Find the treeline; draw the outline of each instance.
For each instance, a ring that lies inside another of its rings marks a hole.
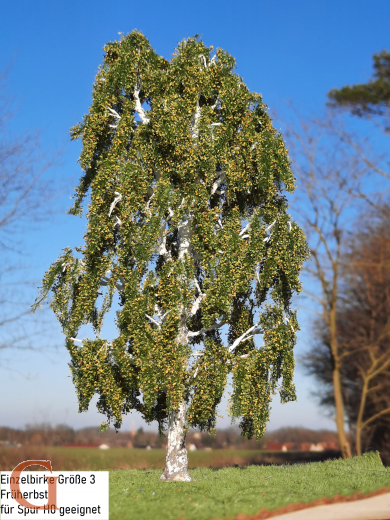
[[[106,444],[111,447],[136,448],[164,448],[167,441],[166,436],[161,436],[155,431],[145,431],[141,428],[134,432],[108,430],[100,433],[97,427],[90,427],[77,430],[65,425],[58,425],[54,427],[45,425],[43,426],[29,426],[22,430],[4,427],[0,427],[0,446],[18,445],[27,446],[64,446],[68,445],[91,446],[98,446],[102,444]],[[217,431],[215,436],[204,433],[190,431],[187,436],[187,446],[193,444],[198,448],[225,449],[266,449],[268,443],[305,443],[334,442],[338,440],[336,432],[324,430],[313,430],[302,428],[282,428],[268,433],[258,441],[253,439],[249,440],[240,435],[239,429],[233,427]]]

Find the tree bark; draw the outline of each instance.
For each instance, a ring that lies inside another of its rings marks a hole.
[[[356,451],[359,457],[362,453],[362,444],[361,440],[363,427],[363,420],[368,389],[368,384],[367,377],[364,377],[364,379],[361,398],[358,415],[356,423]]]
[[[345,417],[343,400],[342,395],[342,391],[340,377],[340,370],[336,363],[333,372],[333,380],[334,394],[336,409],[336,422],[340,447],[342,454],[342,458],[349,458],[352,456],[351,451],[350,444],[347,439],[344,421]]]
[[[361,457],[362,451],[361,445],[362,429],[360,424],[356,424],[356,454]]]
[[[187,482],[192,481],[192,477],[188,474],[188,457],[186,447],[186,436],[185,432],[186,420],[186,402],[184,398],[180,403],[178,409],[168,413],[168,440],[166,460],[166,466],[164,471],[160,478],[163,481],[182,481]],[[178,226],[179,242],[179,251],[178,256],[179,260],[184,261],[186,255],[190,254],[191,244],[191,238],[190,217],[188,219],[180,222]],[[181,322],[176,340],[178,344],[186,344],[188,340],[188,329],[187,324],[188,310],[183,307],[181,309]],[[183,281],[187,281],[184,277]]]
[[[185,426],[186,406],[186,402],[183,400],[180,404],[178,410],[169,412],[168,423],[168,440],[165,469],[160,478],[161,481],[178,481],[189,482],[193,480],[188,471],[188,457],[186,447],[186,435],[184,431]]]
[[[330,345],[333,358],[333,384],[336,413],[336,424],[338,432],[339,443],[343,459],[352,457],[351,448],[345,432],[345,414],[343,398],[343,392],[341,380],[341,375],[340,371],[341,367],[341,363],[337,338],[337,323],[336,304],[338,296],[337,292],[338,274],[338,262],[334,269],[334,282],[332,294],[332,303],[329,315]],[[337,255],[339,257],[340,245],[338,242],[338,251]]]

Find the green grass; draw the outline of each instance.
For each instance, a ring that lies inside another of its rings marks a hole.
[[[25,446],[19,448],[0,448],[0,470],[11,470],[22,460],[50,459],[54,470],[110,470],[110,520],[162,520],[183,518],[189,520],[234,518],[238,513],[255,514],[263,508],[277,509],[291,503],[308,502],[320,498],[333,496],[339,493],[347,496],[359,491],[364,493],[384,487],[390,487],[390,469],[383,466],[378,455],[373,453],[347,460],[336,460],[319,463],[272,466],[250,465],[280,460],[279,455],[286,456],[287,460],[294,461],[295,453],[272,454],[257,450],[227,450],[197,451],[189,453],[189,463],[195,483],[164,483],[158,481],[165,463],[165,450],[150,450],[114,448],[105,451],[91,448],[71,448],[53,447],[41,448]],[[223,467],[237,465],[242,467]]]
[[[277,509],[291,503],[308,502],[320,498],[341,494],[347,496],[357,491],[365,493],[384,487],[390,487],[390,469],[383,466],[378,454],[372,453],[346,460],[336,460],[319,463],[285,466],[248,466],[240,468],[199,468],[189,471],[196,481],[189,483],[169,483],[159,482],[160,470],[116,470],[110,472],[110,520],[163,520],[183,518],[187,520],[232,518],[239,513],[254,514],[265,507],[270,510]]]

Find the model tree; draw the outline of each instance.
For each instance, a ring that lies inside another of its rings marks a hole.
[[[86,410],[94,394],[99,394],[98,409],[119,429],[124,414],[136,409],[148,422],[157,420],[160,432],[168,431],[167,460],[162,480],[189,480],[185,435],[189,426],[209,431],[214,430],[217,410],[230,372],[234,375],[231,414],[240,419],[243,435],[261,437],[269,415],[269,402],[281,379],[280,393],[283,403],[295,399],[293,350],[298,324],[290,305],[293,293],[300,290],[299,271],[308,251],[302,230],[289,218],[284,190],[294,191],[294,179],[282,137],[273,127],[260,94],[250,92],[239,76],[233,73],[235,61],[226,51],[206,47],[196,36],[180,43],[170,63],[156,54],[144,36],[136,31],[106,46],[104,62],[97,75],[89,114],[72,131],[72,137],[84,139],[80,161],[84,174],[77,189],[72,214],[79,215],[88,192],[90,196],[85,246],[66,250],[45,274],[39,303],[52,290],[54,295],[51,305],[62,326],[71,358],[71,368],[81,411]],[[120,298],[117,318],[118,336],[111,342],[100,336],[104,315],[110,310],[116,292]],[[82,324],[93,324],[97,339],[76,339]],[[262,334],[262,346],[255,345],[254,336]]]

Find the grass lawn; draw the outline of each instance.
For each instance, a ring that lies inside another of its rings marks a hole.
[[[390,469],[383,466],[377,453],[370,453],[361,457],[357,457],[347,460],[338,460],[298,465],[272,466],[255,466],[220,468],[197,468],[190,471],[196,481],[189,483],[165,483],[158,480],[161,474],[160,469],[142,470],[115,470],[110,472],[110,520],[177,520],[181,518],[188,520],[213,519],[218,518],[223,519],[232,518],[239,513],[254,514],[265,507],[269,510],[277,509],[291,503],[308,502],[320,498],[341,494],[347,496],[359,491],[365,493],[385,487],[390,487]]]

